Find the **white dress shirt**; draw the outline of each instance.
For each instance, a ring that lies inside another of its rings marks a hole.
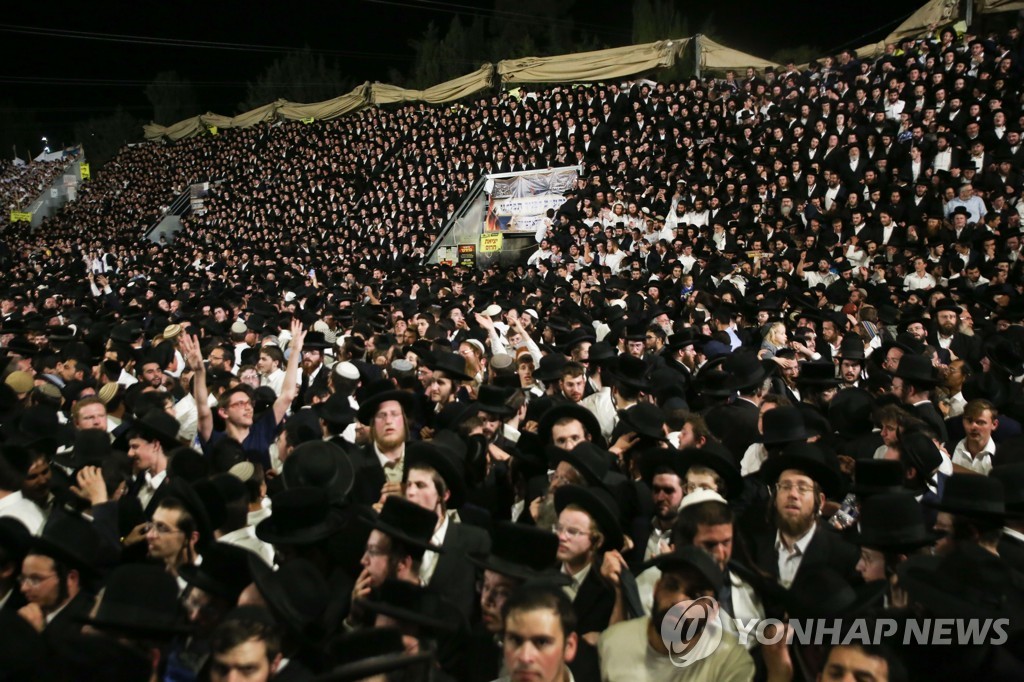
[[[990,437],[988,442],[976,458],[967,450],[966,443],[966,439],[961,439],[956,446],[953,453],[952,458],[953,463],[961,466],[983,475],[988,475],[992,469],[993,465],[992,457],[995,455],[996,449],[993,439]]]
[[[790,587],[797,573],[807,548],[813,538],[817,528],[815,523],[806,534],[794,543],[793,548],[787,548],[782,540],[781,533],[777,531],[775,546],[778,556],[779,582],[786,590]]]

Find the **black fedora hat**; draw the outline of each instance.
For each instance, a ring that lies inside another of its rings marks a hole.
[[[426,509],[402,497],[387,496],[379,515],[371,510],[364,512],[364,518],[372,529],[376,529],[395,539],[413,548],[443,553],[443,548],[430,544],[437,524],[437,516],[435,512]]]
[[[104,591],[94,615],[83,618],[82,622],[102,631],[122,634],[132,637],[172,637],[192,630],[178,600],[178,582],[161,566],[142,564],[125,564],[114,569],[106,579]]]
[[[568,576],[555,570],[558,539],[550,530],[501,520],[492,528],[490,553],[485,556],[468,556],[469,560],[479,567],[504,575],[521,580],[533,582],[543,580],[556,584],[567,584],[570,580]]]
[[[318,682],[355,682],[409,670],[408,679],[428,679],[432,668],[435,664],[431,653],[406,654],[401,631],[394,628],[372,628],[345,633],[332,641],[327,650],[330,670],[314,678]],[[419,675],[409,669],[420,667]]]
[[[945,483],[941,500],[937,502],[927,499],[922,503],[937,510],[967,517],[988,520],[1018,517],[1015,513],[1006,510],[1003,482],[997,478],[965,473],[957,473],[948,477]]]
[[[763,433],[760,441],[767,446],[776,446],[799,442],[806,442],[810,435],[806,428],[805,420],[802,412],[797,406],[779,406],[764,412],[762,422]]]
[[[834,432],[843,437],[855,438],[872,430],[871,416],[875,405],[875,401],[869,392],[862,388],[856,387],[849,387],[837,393],[828,405],[828,417],[830,425]]]
[[[730,379],[727,385],[733,390],[740,391],[751,389],[761,385],[771,372],[765,362],[759,359],[755,353],[750,351],[737,351],[727,357],[722,366],[723,371],[730,375]]]
[[[409,391],[395,389],[390,382],[381,381],[364,399],[359,406],[357,414],[359,422],[365,425],[370,425],[378,409],[383,402],[396,401],[401,405],[407,416],[415,409],[415,396]]]
[[[457,632],[460,628],[460,618],[453,616],[457,611],[456,607],[434,590],[427,587],[389,577],[368,599],[358,600],[355,604],[371,612],[385,615],[405,624],[413,624],[434,634]]]
[[[348,396],[338,393],[334,393],[327,400],[316,404],[312,408],[318,417],[332,426],[335,433],[339,433],[347,426],[355,420],[357,412],[352,406]]]
[[[249,557],[249,568],[257,588],[274,617],[295,634],[315,637],[322,634],[321,619],[330,598],[328,582],[312,563],[302,557],[287,561],[277,572],[254,553]]]
[[[60,510],[52,513],[39,536],[33,537],[29,544],[29,551],[48,556],[94,578],[98,573],[97,563],[99,558],[101,545],[100,535],[91,522],[82,516],[68,511]]]
[[[648,367],[644,361],[629,354],[625,353],[618,355],[614,362],[609,361],[604,370],[603,376],[607,376],[610,382],[622,385],[638,391],[650,392],[650,385],[646,378]]]
[[[179,576],[190,585],[198,588],[209,594],[223,598],[232,604],[236,603],[242,591],[253,582],[249,560],[254,553],[242,547],[222,542],[216,542],[211,544],[202,552],[202,561],[200,565],[188,564],[179,569]]]
[[[562,371],[566,364],[568,364],[568,359],[560,352],[544,354],[533,373],[533,378],[546,383],[550,383],[561,379]]]
[[[566,334],[562,339],[561,347],[567,354],[575,346],[581,343],[588,342],[592,343],[596,341],[596,336],[592,328],[581,327],[577,327]]]
[[[355,473],[351,462],[346,452],[340,446],[327,441],[318,440],[299,444],[291,453],[283,465],[282,478],[286,488],[313,487],[325,490],[332,502],[343,501],[351,489],[355,478]]]
[[[685,472],[693,466],[702,466],[710,469],[721,477],[727,488],[725,497],[732,499],[743,491],[742,475],[735,463],[734,455],[720,442],[708,440],[701,448],[692,447],[682,450],[680,455],[684,468],[683,478],[685,478]]]
[[[4,549],[8,556],[16,560],[18,566],[22,565],[21,560],[27,552],[31,543],[33,536],[23,522],[11,516],[0,517],[0,548]]]
[[[430,370],[441,372],[450,378],[457,381],[469,381],[473,379],[466,371],[466,365],[465,358],[457,353],[449,352],[437,352],[431,357],[427,366]]]
[[[273,496],[273,513],[256,526],[256,534],[259,539],[272,544],[289,545],[305,545],[318,542],[334,535],[345,527],[345,522],[341,514],[331,508],[329,496],[325,489],[310,487],[297,487],[287,489]]]
[[[848,335],[842,339],[837,357],[841,360],[849,360],[864,361],[866,357],[864,345],[856,335]]]
[[[641,565],[641,570],[654,566],[660,569],[664,573],[683,568],[694,570],[701,574],[714,589],[716,593],[723,587],[725,579],[723,573],[711,555],[696,546],[688,545],[677,548],[673,551],[656,556]]]
[[[610,452],[589,441],[584,441],[577,444],[573,449],[568,451],[552,445],[548,446],[547,450],[549,466],[555,468],[560,462],[565,461],[575,468],[591,486],[601,485],[611,466],[612,456]]]
[[[904,354],[900,359],[896,369],[891,375],[913,383],[925,386],[934,386],[941,382],[937,369],[933,365],[931,359],[923,355],[911,354]]]
[[[651,403],[639,403],[619,412],[620,422],[627,428],[639,436],[654,440],[663,441],[667,440],[664,428],[666,423],[664,411],[659,407]]]
[[[585,511],[594,521],[604,534],[604,543],[600,549],[621,549],[624,541],[624,536],[619,517],[619,507],[611,495],[606,490],[596,487],[587,488],[582,486],[566,485],[558,488],[555,492],[555,504],[556,510],[559,514],[569,505],[577,506]]]
[[[428,467],[436,471],[444,481],[450,494],[446,507],[450,509],[458,509],[465,501],[466,488],[464,472],[465,467],[464,456],[460,458],[457,451],[452,450],[444,441],[440,444],[430,441],[414,441],[407,444],[405,450],[404,476],[407,480],[410,470],[419,467]]]
[[[836,468],[830,464],[824,450],[816,444],[801,442],[789,444],[780,454],[768,458],[760,470],[763,478],[768,484],[773,485],[784,471],[791,470],[801,471],[817,483],[828,498],[834,499],[842,487],[842,481]]]
[[[603,364],[608,362],[618,357],[618,353],[612,345],[606,341],[600,341],[591,345],[589,352],[589,361],[590,365]]]
[[[171,478],[164,483],[165,498],[175,498],[185,507],[195,524],[196,531],[199,535],[198,546],[201,548],[214,540],[214,529],[206,506],[194,487],[182,478]]]
[[[849,490],[861,497],[890,493],[897,493],[904,491],[905,471],[901,462],[897,460],[873,459],[855,460],[854,477],[854,483]]]
[[[836,375],[836,368],[834,363],[829,361],[809,361],[800,363],[800,370],[796,380],[798,386],[823,389],[830,387],[836,387],[842,382]]]
[[[160,442],[165,450],[169,450],[181,445],[178,436],[181,426],[177,419],[161,409],[152,409],[131,424],[128,433],[128,440],[137,436],[146,440]]]
[[[938,540],[938,536],[926,528],[921,506],[910,492],[896,492],[873,495],[862,502],[858,530],[850,540],[861,546],[884,551],[908,552],[914,549],[933,544]]]
[[[502,417],[510,417],[517,411],[508,405],[507,401],[515,391],[489,384],[485,384],[479,387],[476,403],[477,410]]]
[[[333,344],[327,341],[324,332],[310,331],[305,336],[303,343],[303,348],[310,349],[322,350],[333,347]]]
[[[538,423],[537,434],[543,444],[551,443],[551,431],[554,424],[564,418],[572,418],[580,421],[589,435],[592,442],[604,447],[605,441],[602,435],[600,424],[593,412],[579,404],[571,403],[563,403],[554,406],[543,413]]]

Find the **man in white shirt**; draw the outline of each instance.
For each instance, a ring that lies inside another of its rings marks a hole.
[[[702,613],[699,607],[703,600],[712,605],[712,598],[723,588],[723,576],[713,559],[700,549],[690,546],[656,558],[654,562],[662,572],[654,591],[654,606],[650,617],[627,620],[615,624],[602,633],[598,646],[601,662],[601,679],[606,681],[629,680],[649,681],[679,679],[680,672],[685,666],[685,680],[725,680],[738,682],[753,679],[755,662],[731,633],[723,632],[718,612]],[[691,611],[683,609],[697,604],[691,613],[697,618],[695,634],[689,628],[671,629],[677,639],[667,639],[663,624],[668,618],[679,622],[683,615],[690,615]],[[712,652],[701,648],[714,647]]]
[[[965,437],[956,444],[952,456],[953,463],[982,475],[988,475],[992,470],[996,447],[992,434],[998,427],[998,412],[992,403],[983,399],[975,399],[967,403],[963,412],[963,422]]]
[[[0,517],[9,517],[20,521],[34,536],[40,532],[45,522],[45,517],[40,507],[30,500],[25,498],[21,490],[23,480],[31,460],[26,450],[24,459],[25,468],[22,472],[10,461],[13,457],[6,452],[0,458]],[[14,449],[14,445],[5,447]]]

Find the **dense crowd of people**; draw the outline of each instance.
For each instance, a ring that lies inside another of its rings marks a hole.
[[[28,163],[5,160],[0,161],[0,205],[7,211],[26,211],[31,203],[63,172],[71,158],[49,161],[36,161]]]
[[[169,143],[131,144],[81,188],[77,200],[36,229],[13,223],[0,258],[0,616],[0,680],[661,680],[1020,679],[1024,556],[1024,332],[1022,36],[1013,28],[984,37],[944,29],[928,39],[903,41],[868,62],[847,51],[812,64],[663,83],[648,81],[521,89],[445,106],[405,103],[328,121],[267,123]],[[517,265],[424,264],[425,254],[474,182],[487,174],[576,165],[580,178],[536,235],[537,250]],[[921,618],[999,623],[988,638],[913,646],[904,638]],[[208,182],[209,194],[171,241],[143,238],[178,194]],[[788,643],[785,634],[802,619],[837,621],[838,640]],[[892,621],[887,637],[866,641],[848,633]],[[749,623],[777,621],[780,637],[750,637]],[[699,618],[688,606],[714,604]]]

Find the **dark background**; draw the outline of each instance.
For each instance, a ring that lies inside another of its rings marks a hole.
[[[610,47],[633,43],[632,2],[553,0],[547,2],[484,0],[477,7],[466,0],[354,0],[330,3],[306,2],[192,3],[92,3],[28,2],[8,9],[0,23],[0,88],[0,157],[10,158],[13,143],[22,159],[42,151],[41,135],[48,136],[52,148],[78,141],[104,118],[119,114],[121,126],[130,129],[154,119],[154,108],[143,89],[160,73],[175,70],[198,108],[189,115],[210,111],[227,115],[237,114],[250,91],[246,88],[276,60],[303,46],[332,65],[350,86],[366,81],[395,82],[412,74],[417,57],[412,42],[422,37],[429,23],[434,21],[442,37],[456,13],[468,24],[476,13],[488,21],[489,52],[509,56],[495,36],[499,29],[517,36],[539,35],[538,25],[556,29],[537,41],[540,54],[570,53],[579,46]],[[861,0],[846,2],[719,1],[674,4],[691,34],[703,30],[728,46],[768,58],[815,48],[822,54],[880,39],[922,4],[923,0]],[[470,72],[485,59],[469,59],[453,68],[458,73]],[[551,22],[535,16],[539,6],[562,15]]]

